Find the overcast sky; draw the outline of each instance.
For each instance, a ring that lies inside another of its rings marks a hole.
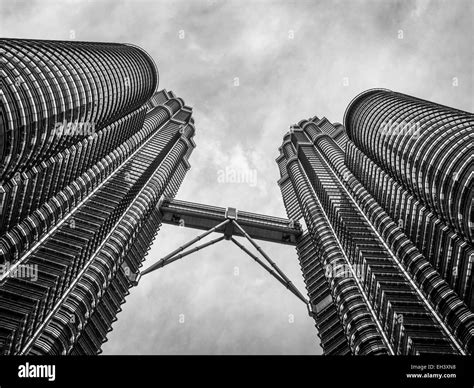
[[[429,1],[369,1],[355,0],[333,1],[129,1],[81,0],[59,1],[19,1],[1,0],[0,34],[5,37],[127,42],[141,46],[153,56],[159,68],[161,88],[172,90],[192,106],[196,123],[196,149],[190,159],[192,166],[178,194],[177,198],[277,216],[286,216],[277,182],[279,175],[275,160],[283,135],[291,124],[314,115],[341,123],[345,107],[354,96],[368,88],[383,87],[473,112],[473,2],[469,0]],[[144,277],[138,287],[132,289],[104,348],[104,354],[321,354],[317,333],[304,305],[234,245],[224,241]],[[146,267],[196,235],[199,231],[163,226],[145,262]],[[304,286],[294,248],[262,242],[263,247],[302,291]],[[223,182],[218,175],[227,168],[239,172],[256,174],[256,178],[239,183]]]

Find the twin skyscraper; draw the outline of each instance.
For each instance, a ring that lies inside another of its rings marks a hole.
[[[233,236],[246,236],[270,265],[251,256],[305,303],[316,324],[324,354],[471,354],[474,348],[473,249],[474,118],[472,114],[388,90],[375,88],[360,94],[348,105],[342,125],[315,117],[298,122],[284,136],[278,159],[280,189],[289,219],[279,218],[173,200],[190,166],[189,158],[195,146],[192,109],[173,93],[158,89],[158,72],[152,57],[133,45],[87,42],[2,39],[2,104],[0,142],[0,354],[97,354],[132,286],[139,284],[141,264],[161,224],[186,222],[186,226],[224,234],[221,239],[231,240],[252,256]],[[307,290],[307,301],[256,243],[254,239],[295,245]],[[173,251],[159,266],[184,256]]]

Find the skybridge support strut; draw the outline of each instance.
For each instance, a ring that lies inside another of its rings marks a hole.
[[[247,249],[244,245],[240,244],[237,240],[232,237],[231,241],[246,253],[265,269],[269,273],[291,292],[306,304],[308,304],[308,302],[304,297],[302,298],[300,293],[295,291],[291,286],[292,284],[291,282],[287,282],[283,279],[274,271],[267,265],[255,255]]]
[[[235,220],[232,220],[233,223],[249,241],[276,271],[281,277],[285,281],[286,285],[285,286],[289,289],[300,299],[306,304],[307,304],[308,306],[309,302],[300,292],[289,279],[280,269],[270,258],[263,250],[248,234]]]
[[[187,256],[200,250],[216,243],[225,239],[224,235],[219,237],[214,239],[208,242],[195,247],[189,250],[171,257],[168,257],[169,255],[159,260],[156,264],[142,272],[142,276],[157,269],[165,266],[175,261]]]
[[[237,210],[233,208],[228,208],[223,215],[217,214],[224,219],[224,220],[199,235],[162,258],[139,274],[134,282],[136,286],[141,277],[180,259],[223,240],[230,240],[253,259],[292,293],[307,306],[310,316],[312,313],[310,303],[269,256],[263,250],[255,241],[253,237],[239,224],[239,214]],[[286,235],[296,235],[301,232],[298,225],[294,226],[287,226],[285,220],[249,213],[243,213],[244,221],[250,222],[251,233],[257,238],[284,243],[292,242],[291,239],[281,238],[277,231],[283,230]],[[200,213],[194,209],[199,210],[199,206],[203,206],[207,210],[211,209],[214,213],[222,212],[220,208],[211,208],[208,206],[191,203],[187,203],[183,201],[168,201],[162,206],[167,208],[164,211],[169,213],[172,206],[179,207],[183,211],[192,214],[194,218],[189,219],[194,227],[201,228]],[[263,257],[268,264],[267,264],[234,238],[235,235],[245,237],[256,249]],[[223,233],[223,235],[186,251],[184,250],[189,247],[213,232]],[[269,229],[273,234],[265,235],[265,230],[260,226],[263,219],[269,224]],[[258,222],[249,221],[249,217],[253,217]],[[206,216],[203,215],[203,220],[207,220]],[[172,215],[171,219],[177,218]],[[292,225],[292,221],[288,223]]]
[[[142,272],[141,274],[142,276],[157,269],[162,267],[164,262],[165,262],[172,257],[203,238],[210,234],[222,226],[231,221],[227,218],[226,220],[205,232],[199,235],[182,246],[181,246],[169,254],[164,257],[156,263]]]

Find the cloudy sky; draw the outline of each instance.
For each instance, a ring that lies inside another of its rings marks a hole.
[[[160,71],[160,88],[172,90],[193,107],[196,124],[196,148],[190,160],[192,166],[177,196],[181,199],[279,216],[286,216],[276,180],[279,176],[275,161],[283,135],[291,124],[315,115],[339,122],[349,101],[361,91],[374,87],[383,87],[473,112],[473,3],[469,0],[430,1],[372,1],[354,0],[332,1],[125,1],[113,0],[19,1],[1,0],[0,34],[4,37],[126,42],[141,46],[153,56]],[[321,354],[314,323],[308,316],[304,305],[234,245],[224,241],[144,277],[138,287],[133,288],[103,349],[105,354]],[[163,226],[147,258],[146,267],[196,235],[197,231]],[[302,291],[304,287],[294,248],[262,243],[263,247]],[[225,168],[256,174],[256,179],[240,183],[224,182],[217,177]]]

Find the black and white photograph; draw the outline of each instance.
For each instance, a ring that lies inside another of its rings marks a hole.
[[[0,0],[1,100],[0,135],[0,387],[33,386],[144,386],[184,382],[257,385],[256,376],[290,384],[326,384],[332,380],[344,386],[474,386],[474,80],[474,0]]]

